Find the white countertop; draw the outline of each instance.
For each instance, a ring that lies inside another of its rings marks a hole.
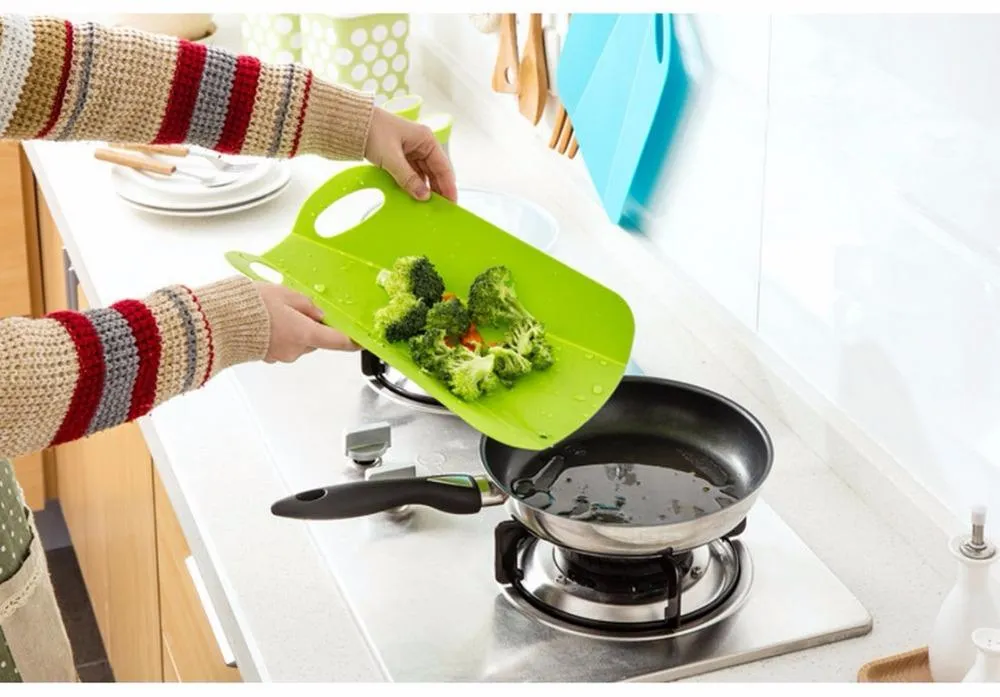
[[[938,550],[916,550],[890,526],[886,516],[850,487],[787,426],[788,395],[777,398],[745,379],[741,366],[724,364],[704,341],[704,327],[697,332],[678,322],[670,304],[684,301],[686,314],[697,314],[698,296],[654,300],[623,266],[601,251],[611,232],[585,191],[567,196],[565,185],[553,186],[548,153],[534,143],[497,142],[477,127],[466,113],[426,86],[421,92],[432,107],[456,115],[450,151],[462,186],[487,188],[521,195],[546,207],[562,224],[559,256],[621,293],[631,305],[638,323],[635,357],[645,372],[701,384],[736,399],[754,412],[773,435],[777,466],[763,491],[768,503],[809,545],[875,617],[874,631],[868,636],[702,676],[696,680],[851,681],[866,661],[926,644],[927,633],[949,579],[928,561]],[[228,371],[197,392],[166,403],[141,422],[144,433],[246,679],[272,681],[369,681],[384,678],[305,525],[271,516],[269,504],[286,494],[278,460],[268,449],[266,436],[240,394],[237,378],[247,366]],[[200,284],[233,273],[222,255],[228,250],[264,251],[286,235],[306,195],[343,165],[306,158],[293,162],[293,183],[277,200],[243,214],[202,220],[159,218],[131,210],[114,195],[107,167],[91,158],[91,145],[39,143],[28,146],[28,154],[90,304],[103,306],[121,298],[140,296],[168,283]],[[357,355],[311,357],[293,366],[272,366],[274,391],[289,389],[295,377],[318,361],[357,361]]]

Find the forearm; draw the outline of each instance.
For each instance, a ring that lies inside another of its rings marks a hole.
[[[197,289],[174,286],[157,291],[142,301],[126,300],[105,308],[82,312],[58,312],[41,319],[10,318],[0,321],[0,458],[11,458],[57,444],[74,440],[137,418],[172,396],[197,389],[226,366],[263,358],[270,335],[269,317],[254,283],[240,276]]]
[[[5,15],[0,18],[0,137],[9,139],[94,140],[135,143],[191,143],[222,152],[282,158],[302,154],[316,154],[335,159],[362,159],[373,109],[372,97],[319,80],[304,66],[265,64],[250,56],[238,56],[218,48],[124,28],[110,28],[90,23],[74,24],[59,19]]]

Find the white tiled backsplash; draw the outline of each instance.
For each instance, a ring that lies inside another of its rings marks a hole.
[[[958,515],[973,502],[986,501],[1000,521],[1000,362],[1000,89],[1000,16],[862,15],[795,17],[697,15],[693,17],[704,68],[695,76],[690,113],[653,210],[653,223],[645,232],[660,249],[885,448]],[[462,61],[459,69],[488,89],[497,38],[478,34],[464,15],[436,15],[415,20],[415,28]]]

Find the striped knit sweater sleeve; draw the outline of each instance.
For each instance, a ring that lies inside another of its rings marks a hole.
[[[322,81],[300,65],[266,65],[254,58],[167,37],[86,23],[74,24],[53,18],[0,15],[0,139],[98,140],[137,143],[191,143],[227,153],[280,157],[315,154],[333,159],[362,159],[373,110],[372,98]],[[201,288],[167,287],[142,300],[124,300],[109,307],[81,312],[56,312],[42,319],[0,318],[0,458],[10,458],[82,437],[139,417],[170,397],[198,388],[224,367],[264,357],[270,334],[268,314],[254,283],[240,276]]]
[[[10,458],[80,438],[143,416],[166,399],[198,388],[223,368],[264,357],[270,337],[269,317],[253,282],[241,276],[194,289],[183,286],[164,287],[143,300],[123,300],[108,307],[81,312],[59,311],[40,319],[10,318],[0,320],[0,459]]]
[[[226,153],[282,158],[311,153],[333,159],[362,159],[373,110],[373,97],[319,80],[301,64],[269,65],[247,55],[238,56],[218,48],[125,28],[111,28],[89,23],[76,24],[54,18],[1,15],[0,20],[0,139],[98,140],[144,144],[190,143]]]

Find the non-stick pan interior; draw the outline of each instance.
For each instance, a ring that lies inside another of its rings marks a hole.
[[[509,494],[544,512],[578,520],[633,525],[661,525],[684,522],[719,511],[747,497],[762,484],[770,468],[771,450],[767,435],[753,417],[743,409],[716,394],[689,385],[643,377],[627,377],[601,411],[572,437],[541,453],[515,449],[487,439],[483,448],[484,466]]]

